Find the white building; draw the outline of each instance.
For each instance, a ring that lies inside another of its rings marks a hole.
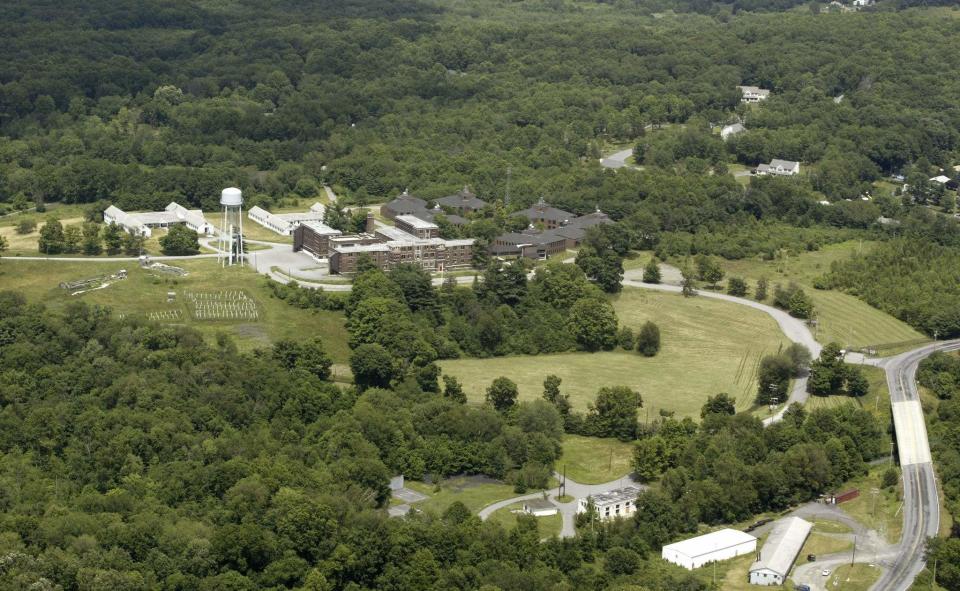
[[[591,500],[599,517],[603,519],[611,519],[630,515],[635,512],[637,498],[642,489],[631,486],[578,499],[577,513],[585,513]]]
[[[747,129],[740,123],[735,123],[733,124],[724,126],[721,130],[720,135],[723,140],[727,140],[728,138],[743,132]]]
[[[943,175],[939,175],[929,179],[929,181],[934,182],[941,184],[945,184],[951,181],[950,177]]]
[[[258,206],[254,206],[248,210],[248,219],[280,235],[292,235],[294,230],[303,222],[322,222],[325,214],[325,207],[319,203],[314,203],[307,212],[298,212],[274,214]]]
[[[724,529],[662,547],[662,558],[667,561],[691,570],[698,568],[711,562],[725,560],[756,551],[757,539],[751,535],[734,529]]]
[[[736,87],[741,91],[741,102],[748,103],[757,103],[767,99],[770,94],[770,90],[761,88],[754,86],[740,86]]]
[[[556,515],[559,512],[557,506],[547,499],[532,499],[523,502],[523,511],[536,517],[540,517]]]
[[[768,164],[760,164],[757,168],[756,174],[761,175],[769,174],[783,176],[792,176],[800,173],[800,166],[799,162],[778,159],[774,159]]]
[[[210,235],[214,234],[214,227],[205,218],[202,211],[198,209],[190,210],[172,201],[162,212],[125,212],[113,205],[109,206],[104,212],[104,223],[115,223],[129,233],[148,237],[152,236],[152,228],[165,228],[182,223],[199,234]]]
[[[750,583],[757,585],[781,585],[785,583],[791,568],[806,540],[812,528],[812,524],[798,517],[791,517],[777,521],[759,554],[758,560],[752,564],[749,573]]]

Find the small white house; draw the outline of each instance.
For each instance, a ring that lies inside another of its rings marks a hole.
[[[736,87],[741,91],[741,102],[748,103],[757,103],[767,99],[770,94],[770,90],[761,88],[754,86],[740,86]]]
[[[747,130],[740,122],[724,126],[721,130],[720,135],[723,140],[727,140],[728,138],[743,132]]]
[[[588,505],[592,501],[599,517],[604,520],[631,515],[636,510],[636,499],[641,491],[639,487],[630,486],[578,499],[577,513],[585,513],[588,509]]]
[[[760,164],[757,168],[756,174],[761,175],[766,175],[768,174],[782,176],[791,176],[799,174],[800,170],[800,166],[799,162],[778,159],[774,159],[768,164]]]
[[[662,558],[667,561],[691,570],[698,568],[712,562],[720,561],[755,552],[757,543],[757,539],[753,536],[738,530],[728,529],[723,529],[718,531],[664,546],[662,550]]]
[[[558,514],[558,508],[549,499],[531,499],[523,502],[523,512],[538,517],[550,516]]]
[[[945,184],[951,181],[950,177],[943,175],[939,175],[929,179],[929,181],[934,182],[941,184]]]
[[[774,585],[783,585],[787,578],[791,568],[806,540],[812,528],[812,524],[798,517],[791,517],[777,521],[759,554],[758,559],[751,566],[749,573],[750,584],[765,586]]]

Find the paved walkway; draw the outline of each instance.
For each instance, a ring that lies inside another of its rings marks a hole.
[[[562,519],[562,525],[560,537],[575,537],[575,522],[577,499],[629,486],[635,486],[645,490],[646,486],[634,482],[629,476],[626,475],[618,479],[602,484],[581,484],[566,477],[566,494],[575,500],[563,504],[557,500],[557,488],[550,489],[547,493],[548,499],[557,506]],[[544,492],[537,492],[519,496],[491,504],[480,510],[478,514],[481,519],[485,520],[496,511],[513,504],[527,500],[543,498]],[[558,482],[563,477],[558,473],[553,473]]]

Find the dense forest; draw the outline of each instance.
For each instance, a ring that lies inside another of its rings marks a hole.
[[[415,379],[392,380],[386,389],[343,387],[329,382],[330,362],[320,341],[277,343],[273,348],[242,355],[226,336],[208,346],[195,331],[113,318],[107,310],[75,303],[57,314],[6,291],[0,301],[0,589],[129,590],[375,589],[542,590],[562,588],[590,589],[707,590],[707,582],[659,560],[658,547],[702,523],[719,523],[804,501],[864,470],[865,462],[885,452],[884,432],[870,413],[849,407],[810,412],[794,407],[785,421],[770,429],[748,415],[732,416],[733,406],[718,396],[705,406],[702,424],[665,418],[644,435],[650,455],[637,455],[649,479],[663,473],[663,489],[641,494],[636,518],[583,528],[576,539],[540,541],[535,522],[522,518],[514,529],[481,522],[458,503],[441,515],[428,512],[396,520],[385,516],[389,477],[399,471],[411,477],[480,473],[507,478],[536,466],[551,468],[559,453],[563,424],[556,406],[544,400],[501,407],[468,407],[455,398],[421,388]]]

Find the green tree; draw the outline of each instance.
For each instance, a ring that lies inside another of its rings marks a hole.
[[[501,412],[505,412],[515,405],[518,394],[517,386],[513,381],[508,378],[502,376],[495,379],[486,390],[486,398],[487,402],[491,403],[495,410]]]
[[[604,387],[599,390],[595,401],[590,410],[598,427],[598,431],[601,436],[614,437],[626,441],[635,439],[637,434],[637,410],[642,407],[642,399],[639,393],[624,386],[616,386],[614,387]]]
[[[125,232],[123,235],[123,250],[125,255],[132,256],[136,256],[140,255],[145,243],[145,238],[141,235]]]
[[[727,294],[738,297],[745,297],[748,293],[748,287],[746,281],[739,277],[729,277],[727,284]]]
[[[33,233],[36,229],[37,225],[35,220],[31,218],[23,218],[16,226],[16,233],[22,235]]]
[[[813,312],[813,304],[811,299],[805,293],[802,289],[797,289],[790,298],[788,310],[791,316],[803,319],[807,319],[811,317]]]
[[[661,345],[661,340],[659,327],[651,321],[647,321],[641,328],[637,336],[636,343],[637,351],[646,357],[653,357],[659,352]]]
[[[632,468],[637,479],[641,482],[650,482],[655,481],[668,466],[666,444],[663,438],[657,434],[653,436],[646,437],[635,442],[632,457]]]
[[[725,393],[721,393],[714,396],[708,397],[707,401],[703,406],[701,410],[701,418],[705,418],[709,414],[736,415],[735,398],[731,397]]]
[[[112,222],[105,226],[103,232],[103,239],[104,245],[108,254],[114,255],[120,252],[123,245],[123,240],[122,231],[118,225]]]
[[[84,254],[90,256],[99,255],[102,250],[102,242],[100,225],[94,222],[84,222],[82,226],[82,250]]]
[[[847,395],[855,397],[861,397],[867,395],[869,391],[869,382],[860,367],[850,365],[846,365],[845,388]]]
[[[562,380],[557,376],[552,374],[545,377],[543,384],[544,387],[543,398],[555,406],[559,412],[561,416],[567,416],[570,411],[570,407],[569,396],[562,394],[560,388]]]
[[[645,266],[643,272],[643,283],[659,284],[661,281],[661,274],[660,267],[656,258],[654,256]]]
[[[168,256],[179,256],[194,255],[198,254],[200,249],[198,239],[198,234],[183,224],[178,224],[170,227],[166,235],[161,237],[159,241],[162,253]]]
[[[63,252],[66,253],[71,254],[80,252],[80,246],[83,238],[80,224],[75,224],[66,227],[63,231]]]
[[[354,382],[361,391],[368,388],[377,387],[383,388],[388,387],[394,374],[393,358],[390,354],[382,345],[375,343],[362,344],[355,348],[351,355],[349,363],[354,377]]]
[[[55,217],[51,217],[46,220],[44,225],[41,229],[38,244],[39,252],[45,254],[59,254],[64,251],[64,232],[63,227],[59,220]]]
[[[691,297],[697,295],[695,277],[689,268],[685,267],[681,270],[682,274],[682,295],[685,297]]]
[[[612,305],[605,299],[594,297],[578,299],[571,308],[568,317],[568,326],[577,343],[584,349],[588,351],[609,350],[614,348],[617,343],[617,317]]]
[[[442,380],[444,384],[444,388],[443,393],[445,397],[461,404],[465,404],[467,401],[467,397],[460,382],[456,377],[448,375],[443,375]]]
[[[791,360],[783,355],[767,355],[761,359],[758,371],[758,390],[756,400],[758,404],[771,404],[775,399],[779,404],[787,401],[789,383],[793,370]]]
[[[619,347],[630,352],[634,349],[635,341],[633,332],[630,327],[625,326],[620,328],[617,338]]]
[[[754,296],[757,301],[764,301],[767,299],[768,291],[768,280],[764,277],[760,277],[757,281],[756,289]]]

